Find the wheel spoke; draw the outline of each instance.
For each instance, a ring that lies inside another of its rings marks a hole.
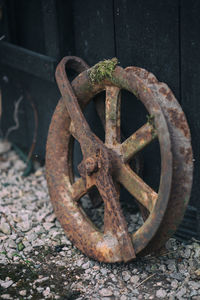
[[[145,147],[153,140],[158,136],[154,127],[150,122],[147,123],[139,129],[121,144],[121,152],[124,162],[126,162],[132,158],[136,153],[140,151]]]
[[[111,176],[105,173],[103,175],[102,172],[98,179],[97,177],[96,185],[103,200],[105,204],[104,213],[104,235],[110,235],[117,239],[120,247],[121,256],[125,262],[130,260],[135,257],[135,252],[132,244],[131,237],[128,232],[127,224],[120,206],[119,197],[119,193],[114,184]]]
[[[120,141],[120,104],[121,102],[120,89],[116,87],[112,86],[107,86],[106,89],[106,100],[105,105],[106,109],[105,124],[105,143],[108,145],[115,145],[119,143]]]
[[[87,189],[84,181],[82,178],[80,178],[72,184],[71,189],[71,196],[73,200],[73,201],[77,201],[83,196],[87,193],[88,186]]]
[[[150,187],[135,173],[133,171],[128,165],[121,164],[121,166],[117,169],[116,176],[117,180],[139,201],[142,205],[150,211],[152,210],[154,206],[158,196],[156,192]]]

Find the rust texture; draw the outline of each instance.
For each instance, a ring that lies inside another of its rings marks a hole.
[[[180,165],[180,160],[174,161],[172,156],[177,150],[177,146],[172,144],[171,132],[174,125],[171,115],[160,102],[162,92],[166,92],[166,101],[170,102],[173,107],[165,105],[169,109],[176,109],[176,101],[167,88],[159,85],[156,79],[149,73],[142,69],[136,68],[130,68],[124,69],[116,65],[108,76],[104,76],[97,82],[93,82],[90,78],[90,74],[95,72],[94,68],[88,69],[87,63],[76,57],[65,57],[59,64],[56,71],[56,78],[62,97],[57,106],[51,121],[47,142],[46,159],[46,173],[51,200],[56,214],[67,235],[78,248],[90,257],[99,261],[110,262],[130,261],[135,258],[137,254],[151,251],[149,245],[154,248],[162,246],[165,241],[174,230],[179,222],[188,200],[191,181],[188,172],[187,181],[188,188],[181,194],[185,196],[185,202],[176,195],[177,200],[175,204],[181,212],[178,216],[179,220],[173,220],[169,230],[162,220],[170,223],[169,212],[169,204],[174,185],[172,181],[174,177],[174,164]],[[129,161],[155,138],[159,138],[161,157],[161,173],[160,184],[158,193],[152,190],[129,166]],[[120,104],[121,100],[120,89],[125,89],[137,96],[145,106],[153,120],[145,124],[121,144],[120,139]],[[127,228],[127,224],[120,205],[118,183],[122,184],[137,200],[146,219],[144,223],[136,232],[129,234]],[[82,110],[102,90],[106,90],[105,113],[100,112],[105,128],[105,144],[93,133],[84,117]],[[79,199],[90,191],[93,186],[96,186],[105,205],[104,214],[104,229],[102,233],[84,213],[79,204]],[[72,160],[74,139],[79,141],[83,155],[83,159],[78,168],[81,178],[74,182]],[[188,133],[184,141],[188,147],[178,144],[179,152],[191,166],[191,148]],[[178,134],[184,134],[188,128],[182,111],[178,108],[178,121],[181,117],[182,125],[177,126]],[[72,68],[79,74],[70,85],[64,68]],[[178,184],[183,188],[184,182],[182,181]],[[157,237],[162,238],[157,242]]]
[[[166,211],[164,217],[157,233],[143,253],[143,254],[155,251],[162,247],[163,243],[176,231],[183,217],[187,205],[189,201],[192,184],[193,174],[193,158],[190,133],[186,118],[178,102],[169,87],[164,83],[159,82],[153,74],[143,69],[135,67],[129,67],[125,70],[130,74],[134,74],[140,77],[151,90],[161,107],[168,126],[172,145],[173,165],[173,171],[171,192]]]

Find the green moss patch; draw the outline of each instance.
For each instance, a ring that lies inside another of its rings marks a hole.
[[[114,70],[118,62],[117,58],[112,58],[112,59],[101,61],[91,68],[89,73],[89,77],[92,83],[96,83],[100,82],[104,79],[107,78],[111,78]]]

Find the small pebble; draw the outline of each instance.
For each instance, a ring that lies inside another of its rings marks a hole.
[[[44,230],[48,230],[47,231],[54,226],[54,223],[46,222],[42,224],[44,225],[42,226],[46,229]]]
[[[81,268],[85,269],[85,270],[90,268],[90,262],[89,261],[81,266],[83,267]]]
[[[156,291],[156,296],[159,298],[165,298],[167,293],[166,292],[164,289],[160,289]]]
[[[49,296],[50,292],[50,288],[48,286],[43,292],[43,296],[45,297]]]
[[[13,283],[13,281],[11,280],[7,280],[3,281],[5,280],[0,280],[0,283],[1,287],[5,288],[6,289],[12,285]]]
[[[7,300],[12,299],[14,298],[8,294],[2,294],[1,297],[3,299],[9,299]]]
[[[108,272],[108,270],[104,268],[100,269],[100,271],[102,275],[106,275]]]
[[[100,290],[99,293],[100,295],[104,297],[108,297],[113,295],[112,290],[108,288],[104,288]]]
[[[176,297],[179,299],[186,294],[186,290],[187,291],[185,287],[181,288],[176,294]]]
[[[22,296],[26,296],[27,292],[26,290],[22,290],[18,292],[20,293],[19,294]]]
[[[130,282],[134,284],[137,284],[139,280],[139,276],[137,275],[135,275],[130,278]]]
[[[124,281],[128,281],[131,277],[130,273],[128,271],[124,271],[122,272],[122,276],[124,280]]]
[[[11,234],[11,230],[9,224],[5,223],[7,222],[2,222],[0,225],[0,231],[7,235],[10,235]]]
[[[178,281],[177,280],[173,280],[171,283],[172,288],[177,289],[178,285]]]

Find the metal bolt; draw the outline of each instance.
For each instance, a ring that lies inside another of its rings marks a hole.
[[[94,158],[90,157],[85,160],[85,166],[88,177],[89,176],[93,175],[91,174],[97,171],[98,169],[97,159],[96,161]]]

